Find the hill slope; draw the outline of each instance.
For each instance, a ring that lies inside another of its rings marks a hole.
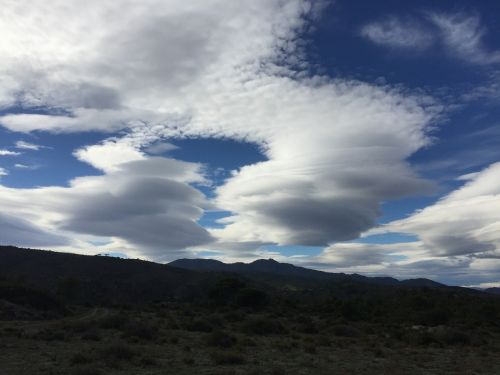
[[[250,263],[237,263],[227,264],[216,260],[206,259],[180,259],[167,264],[171,266],[187,270],[209,272],[228,272],[245,275],[260,274],[270,274],[289,277],[315,280],[320,281],[345,281],[356,282],[380,285],[412,287],[446,287],[445,285],[426,279],[412,279],[400,281],[394,278],[388,277],[368,277],[356,274],[334,273],[325,272],[296,266],[291,264],[278,262],[272,259],[260,259]]]
[[[4,246],[0,246],[0,279],[7,280],[56,293],[62,293],[71,294],[73,299],[78,302],[101,303],[132,303],[156,300],[165,300],[191,297],[199,293],[211,276],[206,274],[181,269],[151,262],[132,259],[123,259],[101,256],[89,256]]]

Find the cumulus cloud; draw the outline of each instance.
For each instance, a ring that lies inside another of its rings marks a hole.
[[[3,176],[5,176],[9,174],[7,170],[4,168],[0,167],[0,177]]]
[[[379,45],[392,48],[419,49],[425,49],[431,46],[434,42],[434,36],[431,30],[421,23],[408,19],[402,19],[395,17],[389,17],[385,19],[367,24],[362,27],[361,32],[362,36]]]

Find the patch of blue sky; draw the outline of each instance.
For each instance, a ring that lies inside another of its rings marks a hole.
[[[45,132],[38,132],[27,134],[12,133],[0,127],[0,147],[21,152],[21,155],[0,159],[0,166],[8,170],[9,174],[2,178],[2,184],[9,187],[22,188],[30,188],[38,186],[67,186],[70,180],[79,176],[99,175],[103,173],[88,164],[80,161],[72,154],[75,150],[84,146],[95,144],[110,136],[101,133],[93,132],[62,134],[53,134]],[[15,144],[18,140],[41,146],[39,150],[21,149],[15,149]]]
[[[414,235],[410,234],[398,233],[389,233],[387,234],[379,234],[362,237],[358,239],[350,241],[356,243],[381,244],[407,243],[415,242],[418,241],[418,237]]]
[[[201,218],[197,221],[202,226],[206,228],[215,228],[213,229],[219,228],[219,229],[224,227],[224,224],[219,223],[218,220],[222,219],[226,217],[231,216],[231,212],[225,211],[205,211]]]

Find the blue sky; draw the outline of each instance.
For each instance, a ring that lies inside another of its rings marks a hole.
[[[163,262],[182,257],[212,257],[227,261],[247,261],[262,257],[333,271],[407,277],[426,277],[456,285],[495,285],[500,283],[500,184],[500,106],[500,27],[497,21],[500,5],[494,2],[428,1],[313,1],[303,0],[242,2],[225,0],[195,1],[189,4],[151,0],[141,6],[125,0],[103,5],[96,0],[86,5],[31,4],[26,0],[5,8],[0,28],[5,40],[0,47],[0,150],[0,243],[90,254],[117,253]],[[110,24],[107,15],[118,11],[124,17]]]

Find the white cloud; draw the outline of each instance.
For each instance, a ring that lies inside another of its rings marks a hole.
[[[407,19],[406,20],[393,17],[388,17],[383,20],[367,24],[361,28],[361,35],[376,44],[392,48],[419,49],[425,49],[431,46],[434,42],[434,34],[424,25],[415,21]]]
[[[45,146],[43,146],[35,144],[20,140],[15,143],[15,147],[19,149],[32,150],[37,151],[41,149],[41,148],[45,148]]]
[[[59,236],[39,228],[28,221],[1,213],[0,216],[0,245],[12,245],[28,247],[36,247],[61,246],[69,244],[68,239],[62,236]]]
[[[482,24],[479,15],[472,13],[445,13],[427,12],[425,18],[419,19],[411,19],[393,16],[366,24],[361,30],[361,35],[376,44],[390,48],[417,49],[423,50],[429,48],[439,40],[446,48],[450,52],[459,58],[470,63],[487,65],[500,63],[500,51],[491,51],[484,45],[484,37],[487,33],[487,29]],[[497,95],[496,84],[480,87],[470,95],[478,96],[483,95]]]
[[[426,112],[415,98],[405,97],[396,92],[359,83],[331,82],[312,83],[270,79],[271,84],[261,88],[255,97],[250,91],[244,98],[249,115],[231,111],[244,104],[227,102],[221,121],[246,124],[244,128],[254,130],[247,138],[259,139],[269,160],[245,167],[238,171],[217,190],[217,202],[220,207],[234,214],[224,229],[214,229],[213,233],[228,241],[252,241],[273,242],[282,245],[296,244],[322,246],[331,242],[352,239],[374,225],[380,213],[379,203],[384,200],[424,191],[431,185],[414,174],[405,161],[408,156],[427,143],[426,128],[431,118],[431,112]]]
[[[14,166],[15,168],[22,169],[33,170],[38,168],[38,166],[34,165],[28,165],[20,163],[16,163]]]
[[[136,248],[135,253],[155,259],[181,251],[187,247],[210,243],[212,239],[208,232],[195,223],[202,214],[204,209],[210,207],[201,193],[188,184],[202,179],[199,165],[163,158],[147,158],[140,160],[125,162],[101,176],[82,177],[71,180],[69,187],[47,187],[28,189],[9,188],[0,186],[0,204],[4,213],[10,217],[9,222],[23,221],[23,231],[28,233],[31,227],[34,233],[51,233],[59,239],[64,238],[66,243],[85,242],[85,237],[89,235],[120,240],[128,248]],[[11,244],[24,245],[27,234],[16,240],[15,236],[8,237]],[[38,246],[51,246],[44,242]]]
[[[0,149],[0,156],[17,156],[21,154],[20,152],[17,152],[4,149]]]
[[[152,145],[147,147],[145,150],[148,154],[157,155],[161,154],[178,149],[178,147],[170,143],[166,142],[157,142]]]
[[[135,184],[136,170],[123,169],[125,165],[157,165],[143,153],[156,142],[175,137],[229,138],[257,143],[268,160],[237,170],[217,191],[216,203],[220,209],[231,211],[232,215],[225,228],[210,231],[222,243],[327,245],[333,242],[355,238],[375,224],[380,212],[381,201],[426,191],[431,185],[413,172],[406,159],[429,142],[427,133],[439,107],[432,101],[401,90],[354,81],[307,76],[301,36],[317,2],[294,0],[260,0],[248,2],[209,0],[187,2],[150,0],[141,3],[124,1],[108,3],[92,0],[84,4],[59,0],[49,6],[25,0],[4,6],[0,28],[4,42],[0,47],[0,77],[16,77],[15,95],[21,105],[47,108],[48,114],[21,113],[2,116],[0,123],[13,131],[76,132],[90,130],[109,132],[126,129],[128,135],[78,149],[74,156],[103,171],[105,176],[76,179],[70,190],[0,191],[13,199],[14,195],[41,194],[49,202],[59,194],[84,200],[83,186],[93,189],[89,199],[106,203],[109,189],[117,183],[110,176],[123,179],[126,192],[130,181],[121,175],[129,173]],[[61,227],[66,220],[65,230],[120,238],[148,247],[147,239],[130,238],[127,225],[146,233],[149,225],[154,231],[153,240],[159,231],[155,206],[145,205],[150,210],[110,223],[95,220],[102,212],[88,214],[91,219],[82,224],[76,212],[67,213],[64,208],[78,205],[72,201],[43,208],[56,218],[49,222],[35,214],[39,226]],[[203,176],[187,164],[173,164],[186,168],[183,185],[203,181]],[[189,203],[189,228],[199,216],[202,205]],[[192,245],[186,238],[183,245],[193,246],[211,237],[194,229]],[[160,238],[164,239],[179,224],[171,214]],[[19,203],[28,215],[32,208],[22,199]],[[109,14],[120,14],[120,19],[110,25]],[[126,206],[128,202],[120,196],[117,202]]]
[[[4,168],[0,167],[0,177],[3,176],[5,176],[9,174],[9,172]]]
[[[81,148],[75,151],[74,155],[81,161],[85,162],[97,168],[107,172],[111,172],[119,169],[120,165],[131,161],[144,160],[145,156],[131,144],[125,140],[107,140],[101,144],[93,145]]]
[[[418,235],[427,248],[436,256],[450,256],[474,254],[493,258],[499,255],[500,251],[500,184],[500,163],[496,163],[476,175],[470,176],[467,183],[462,187],[449,194],[434,204],[419,211],[407,218],[395,221],[386,225],[383,230],[415,234]]]
[[[500,64],[500,51],[489,51],[483,43],[483,38],[486,33],[486,29],[481,23],[481,19],[477,14],[455,13],[450,14],[440,13],[429,13],[429,19],[437,25],[440,31],[443,40],[448,49],[463,60],[476,64]]]

